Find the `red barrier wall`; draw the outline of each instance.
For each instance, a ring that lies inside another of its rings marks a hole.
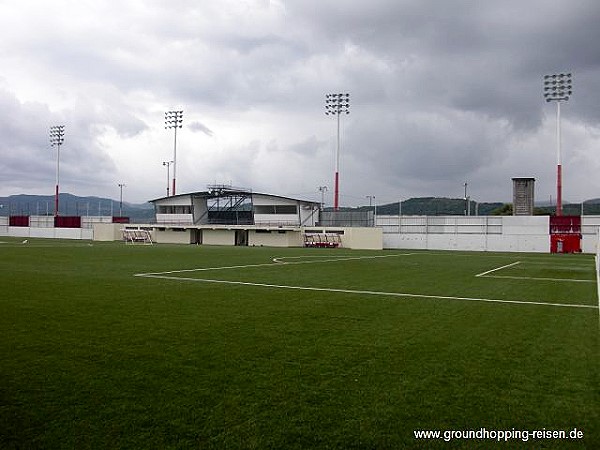
[[[81,228],[81,216],[56,216],[54,219],[54,228]]]
[[[14,227],[29,227],[29,216],[10,216],[9,219],[9,226]]]

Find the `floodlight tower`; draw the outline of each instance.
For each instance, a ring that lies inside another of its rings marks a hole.
[[[339,170],[340,148],[340,114],[350,114],[350,94],[346,93],[333,93],[331,94],[326,94],[325,109],[325,115],[335,115],[337,118],[337,144],[335,169],[334,192],[334,210],[339,210]]]
[[[318,189],[320,191],[321,195],[321,211],[324,207],[324,195],[328,188],[327,186],[319,186]]]
[[[562,215],[562,177],[561,150],[560,105],[562,101],[568,101],[572,93],[572,73],[558,73],[560,74],[544,75],[544,96],[547,102],[555,101],[557,105],[557,127],[556,131],[557,147],[557,192],[556,213],[557,217]]]
[[[166,111],[165,114],[165,129],[174,129],[174,145],[173,168],[172,191],[172,195],[176,195],[176,167],[177,133],[177,129],[182,128],[183,116],[183,111]]]
[[[167,197],[169,196],[169,192],[170,192],[169,188],[170,182],[170,170],[169,170],[171,163],[172,165],[174,161],[170,160],[172,161],[163,161],[161,165],[166,166],[167,170],[167,188],[166,186]]]
[[[468,196],[467,191],[468,184],[465,180],[464,187],[464,198],[465,204],[464,215],[469,216],[470,216],[470,196]]]
[[[365,197],[369,199],[369,208],[371,208],[374,201],[376,197],[374,196],[376,195],[368,195]],[[374,225],[376,224],[377,210],[377,205],[375,201],[374,214]]]
[[[64,135],[65,125],[59,125],[57,126],[51,126],[50,129],[49,138],[51,147],[57,147],[56,177],[55,194],[55,216],[59,216],[59,180],[60,158],[60,147],[64,141]]]
[[[122,217],[122,213],[123,197],[123,187],[126,187],[126,184],[122,183],[119,183],[118,185],[120,189],[120,194],[119,213],[119,217]]]

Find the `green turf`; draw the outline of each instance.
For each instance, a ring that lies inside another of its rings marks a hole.
[[[254,448],[258,449],[517,448],[600,448],[600,384],[598,299],[592,256],[561,255],[295,249],[176,246],[129,246],[119,243],[88,243],[76,241],[31,240],[26,245],[8,237],[0,239],[0,448]],[[563,441],[548,439],[497,443],[491,440],[419,441],[414,438],[413,430],[481,430],[521,430],[583,430],[584,440]],[[593,306],[584,308],[488,302],[437,297],[453,297]],[[169,273],[169,279],[138,277],[134,274],[262,264],[261,266]],[[281,286],[288,288],[206,282],[202,279]],[[429,296],[376,295],[372,292]],[[480,277],[475,275],[518,262]],[[276,256],[289,264],[272,263]],[[299,290],[298,286],[324,290]]]

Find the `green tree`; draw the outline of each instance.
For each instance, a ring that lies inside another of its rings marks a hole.
[[[490,214],[500,216],[513,215],[513,205],[510,203],[506,203],[499,207],[492,210]]]

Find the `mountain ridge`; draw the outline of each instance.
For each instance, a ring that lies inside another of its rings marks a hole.
[[[93,216],[104,215],[123,215],[137,222],[150,221],[154,219],[154,208],[150,202],[136,204],[124,201],[121,208],[118,200],[96,196],[79,196],[68,193],[61,193],[59,197],[59,214],[64,215],[89,215]],[[467,204],[463,198],[431,197],[415,197],[402,201],[401,209],[402,215],[464,215]],[[0,198],[0,215],[54,215],[54,195],[18,194]],[[470,200],[469,211],[471,215],[491,215],[498,212],[506,203],[500,202],[484,202],[478,203]],[[398,202],[379,205],[376,206],[378,215],[398,215],[400,209]],[[585,214],[600,214],[600,198],[584,200],[583,207]],[[563,208],[565,215],[580,215],[582,205],[565,202]],[[547,202],[538,202],[536,206],[536,214],[554,214],[555,208]],[[340,207],[344,211],[363,211],[375,209],[374,205],[369,205],[356,207]],[[330,212],[333,208],[324,208]]]

